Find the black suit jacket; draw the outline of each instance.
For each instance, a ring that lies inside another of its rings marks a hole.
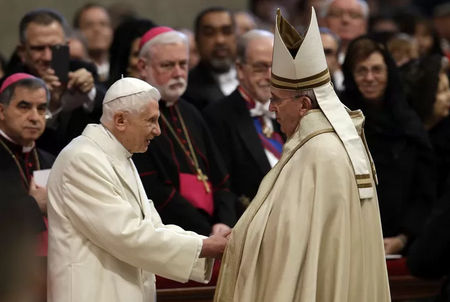
[[[94,110],[89,114],[84,108],[80,107],[70,111],[64,111],[59,114],[57,118],[58,125],[56,129],[46,128],[42,136],[38,139],[36,143],[39,148],[57,156],[62,149],[74,138],[80,135],[88,123],[98,123],[102,113],[102,104],[105,93],[105,88],[99,81],[95,64],[79,60],[70,60],[70,71],[75,71],[84,68],[93,74],[95,84],[96,92],[94,103]],[[7,67],[9,71],[2,80],[2,81],[11,74],[20,72],[31,73],[27,67],[21,63],[16,63],[16,65]]]
[[[270,171],[271,167],[258,134],[256,130],[245,101],[237,89],[230,95],[206,108],[202,113],[216,141],[230,175],[231,191],[239,196],[241,203],[246,203],[252,200],[256,194],[260,184],[265,175]],[[281,135],[281,131],[277,122],[273,120],[274,131]],[[239,208],[240,212],[242,214],[242,207]]]
[[[200,63],[189,72],[188,85],[183,97],[185,99],[195,106],[200,111],[207,107],[210,104],[217,102],[225,96],[221,90],[219,84],[213,75],[210,69],[203,63]]]

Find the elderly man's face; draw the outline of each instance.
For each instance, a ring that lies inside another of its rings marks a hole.
[[[145,66],[141,68],[141,77],[151,85],[158,89],[161,95],[162,100],[172,102],[178,100],[181,95],[185,92],[187,86],[188,66],[188,57],[189,59],[188,46],[184,43],[176,43],[172,44],[161,44],[152,46],[148,58],[141,59],[143,63],[140,64]]]
[[[126,114],[126,127],[124,135],[125,140],[124,144],[130,153],[143,153],[147,151],[150,141],[161,134],[161,133],[158,121],[160,114],[159,109],[159,105],[157,101],[151,101],[145,108],[137,114]]]
[[[197,46],[201,59],[202,60],[209,63],[214,70],[219,73],[223,73],[228,71],[232,65],[235,56],[236,48],[236,29],[232,22],[232,18],[228,12],[213,12],[206,15],[202,18],[199,30],[196,39],[198,43]]]
[[[355,0],[335,0],[330,4],[326,20],[328,27],[332,31],[340,37],[344,41],[348,42],[366,33],[367,27],[367,22],[364,15],[361,5]]]
[[[296,129],[299,125],[301,119],[311,107],[311,103],[309,99],[305,97],[297,98],[298,92],[279,89],[275,88],[271,88],[270,111],[275,112],[277,121],[280,125],[281,131],[286,134],[288,138],[294,134]],[[305,102],[309,102],[309,107],[305,106]]]
[[[338,44],[336,40],[329,34],[321,34],[321,37],[325,55],[328,67],[331,73],[335,72],[335,71],[340,69],[340,65],[338,61]]]
[[[240,83],[248,92],[253,99],[262,103],[266,103],[270,97],[270,83],[273,48],[273,38],[269,37],[262,38],[255,38],[248,43],[247,47],[246,62],[244,63],[239,62],[236,64],[237,68],[237,73]]]
[[[47,108],[47,94],[44,88],[31,89],[20,86],[16,86],[13,97],[9,105],[0,104],[0,119],[2,126],[2,130],[13,140],[17,143],[23,146],[29,146],[40,137],[45,129],[46,121],[45,116]]]
[[[41,25],[33,22],[28,25],[25,34],[25,44],[20,46],[19,53],[23,61],[33,74],[41,77],[47,73],[52,59],[52,55],[51,46],[62,45],[66,44],[64,32],[63,28],[60,23],[55,21],[48,25]]]
[[[88,46],[89,51],[108,51],[112,41],[113,30],[111,25],[109,16],[107,12],[104,8],[100,7],[93,7],[88,9],[83,12],[80,18],[80,30],[86,38]]]

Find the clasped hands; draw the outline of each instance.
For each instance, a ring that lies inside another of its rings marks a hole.
[[[224,224],[217,224],[213,226],[213,227],[211,236],[207,238],[203,239],[203,245],[202,250],[200,254],[200,258],[208,258],[221,259],[224,251],[229,239],[231,232],[231,228]]]

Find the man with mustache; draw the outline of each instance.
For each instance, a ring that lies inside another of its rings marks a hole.
[[[269,111],[270,83],[274,36],[271,32],[254,29],[244,34],[238,41],[236,67],[240,86],[229,96],[207,107],[203,112],[204,117],[209,126],[218,145],[230,174],[231,190],[239,196],[239,210],[240,214],[245,209],[256,194],[260,183],[266,174],[277,162],[280,157],[284,141],[278,124],[275,119],[275,114]]]
[[[39,280],[41,293],[34,293],[38,296],[45,297],[47,242],[46,222],[47,210],[47,188],[37,186],[33,177],[34,171],[51,168],[55,158],[48,153],[37,148],[35,142],[43,134],[46,124],[46,115],[49,98],[49,93],[43,81],[28,74],[22,73],[16,73],[5,79],[0,89],[0,190],[2,194],[1,201],[6,202],[10,201],[17,203],[24,213],[29,213],[34,218],[35,232],[39,234],[37,239],[39,244],[37,251],[39,257],[40,271]]]
[[[146,153],[134,155],[134,159],[147,194],[151,196],[164,223],[177,224],[183,228],[204,235],[215,234],[230,230],[236,221],[235,206],[237,197],[229,191],[228,176],[220,154],[206,125],[196,108],[181,98],[186,88],[188,72],[189,49],[187,36],[168,27],[161,26],[149,30],[141,39],[138,67],[142,79],[158,89],[161,95],[160,108],[161,116],[159,120],[161,127],[161,136],[157,137]]]
[[[193,104],[200,110],[204,109],[208,104],[213,103],[232,93],[239,84],[234,66],[234,62],[236,49],[236,25],[234,17],[232,13],[226,9],[221,7],[212,7],[205,10],[198,15],[195,22],[195,37],[200,58],[200,63],[189,73],[189,84],[184,97]]]

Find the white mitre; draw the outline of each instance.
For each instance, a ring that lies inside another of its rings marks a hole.
[[[345,107],[340,101],[333,88],[327,65],[315,12],[313,7],[310,24],[303,38],[282,15],[279,8],[277,12],[272,68],[271,86],[278,89],[297,91],[313,89],[320,108],[329,121],[342,142],[352,163],[359,192],[360,199],[373,198],[374,192],[369,171],[370,167],[367,162],[364,144],[355,127]]]
[[[106,93],[103,101],[103,105],[111,102],[119,98],[136,94],[147,91],[151,91],[152,96],[156,101],[160,101],[160,95],[157,89],[146,82],[136,78],[129,77],[125,77],[118,80],[110,87]]]

